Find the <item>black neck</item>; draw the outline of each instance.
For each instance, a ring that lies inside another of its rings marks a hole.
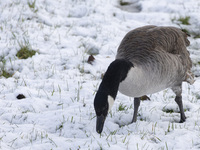
[[[108,68],[104,76],[99,88],[99,91],[104,92],[111,96],[115,99],[117,94],[120,82],[124,80],[126,77],[128,73],[128,72],[133,65],[132,63],[126,60],[122,59],[117,59],[111,63]]]

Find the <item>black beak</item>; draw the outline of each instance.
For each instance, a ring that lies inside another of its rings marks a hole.
[[[101,134],[100,133],[102,132],[105,120],[106,117],[103,116],[103,113],[101,116],[97,116],[96,129],[97,133]]]

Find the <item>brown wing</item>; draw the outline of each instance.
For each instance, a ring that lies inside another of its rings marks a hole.
[[[122,41],[118,49],[118,52],[116,58],[123,58],[129,60],[134,63],[139,63],[147,61],[146,58],[150,57],[150,55],[153,55],[159,51],[166,52],[176,55],[178,55],[181,59],[182,64],[186,71],[187,76],[185,80],[186,81],[192,83],[193,79],[193,75],[190,70],[192,66],[192,62],[190,58],[190,55],[186,47],[189,46],[190,42],[187,38],[187,34],[182,31],[181,29],[173,27],[165,27],[149,26],[145,26],[133,30],[127,33],[123,40]]]

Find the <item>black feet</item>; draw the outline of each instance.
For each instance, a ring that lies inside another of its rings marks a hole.
[[[186,121],[186,117],[184,113],[181,115],[181,118],[179,123],[182,123]]]

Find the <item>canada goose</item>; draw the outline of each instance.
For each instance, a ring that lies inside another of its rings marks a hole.
[[[189,56],[189,53],[186,48],[190,43],[187,38],[187,34],[182,31],[181,29],[173,27],[144,26],[131,31],[126,34],[118,48],[116,59],[109,66],[105,74],[97,92],[95,96],[94,102],[94,106],[97,118],[96,127],[96,132],[101,133],[103,129],[105,119],[115,100],[118,90],[123,94],[134,98],[134,112],[132,122],[136,122],[138,109],[140,104],[140,97],[147,94],[152,94],[158,92],[167,88],[171,88],[176,95],[175,100],[179,107],[180,111],[180,122],[184,122],[186,118],[184,113],[182,101],[182,82],[185,81],[191,84],[194,82],[194,77],[190,70],[192,66],[191,60]]]

